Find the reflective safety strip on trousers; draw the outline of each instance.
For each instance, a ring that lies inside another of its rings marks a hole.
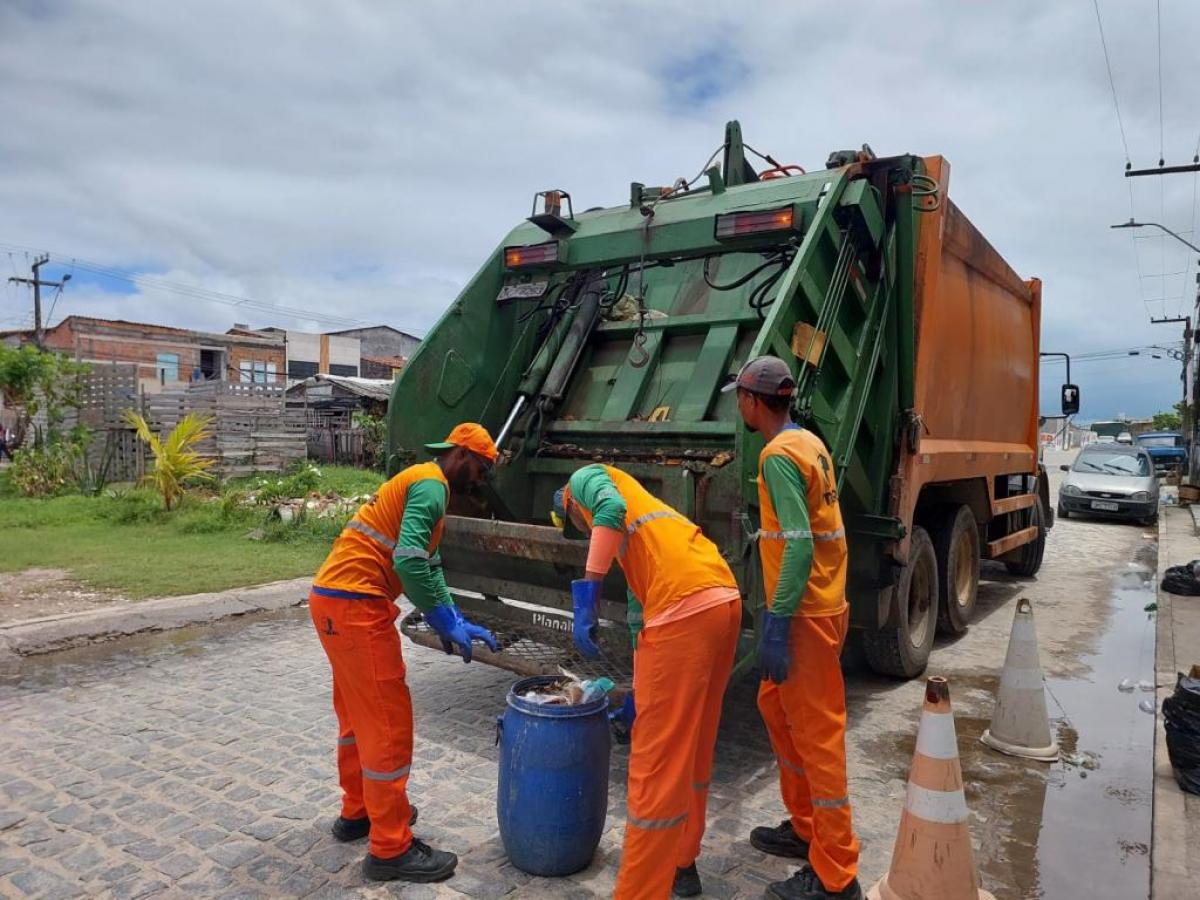
[[[396,542],[385,535],[357,519],[351,519],[347,524],[346,528],[354,530],[370,538],[390,550],[395,547]]]
[[[627,815],[627,824],[646,830],[662,830],[675,827],[682,823],[687,817],[687,811],[677,816],[671,818],[661,819],[641,819],[631,815]]]
[[[781,766],[797,774],[803,775],[805,771],[803,767],[792,763],[786,759],[779,757],[778,762]]]
[[[411,766],[405,766],[390,772],[379,772],[363,767],[362,770],[363,777],[375,781],[395,781],[409,774]]]
[[[710,785],[710,782],[693,782],[693,790],[698,791],[704,791],[708,789]]]
[[[346,737],[339,738],[338,742],[338,746],[350,746],[356,744],[356,739],[354,735]]]
[[[813,798],[811,802],[815,808],[838,808],[845,807],[849,805],[848,797],[841,797],[832,799],[823,799]]]

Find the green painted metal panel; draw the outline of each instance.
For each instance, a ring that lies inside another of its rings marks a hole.
[[[640,400],[651,377],[658,367],[663,340],[663,330],[655,330],[647,333],[646,343],[640,352],[634,347],[631,340],[625,362],[620,368],[600,418],[602,422],[623,422],[631,417]],[[639,359],[643,356],[647,357],[646,365],[635,367],[629,360]]]
[[[689,422],[704,419],[717,391],[725,382],[729,367],[729,361],[738,333],[737,325],[710,328],[693,367],[681,401],[671,415],[674,420]]]

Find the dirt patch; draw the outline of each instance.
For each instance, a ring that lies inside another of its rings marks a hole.
[[[74,580],[63,570],[38,568],[5,574],[0,580],[0,624],[88,610],[131,602],[119,594],[87,587]]]

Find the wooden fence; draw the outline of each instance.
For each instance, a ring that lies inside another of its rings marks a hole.
[[[146,472],[147,449],[122,417],[126,408],[138,411],[161,437],[165,438],[183,417],[193,412],[209,415],[211,436],[196,447],[201,454],[216,461],[212,472],[221,479],[260,472],[280,472],[307,457],[305,411],[288,405],[282,386],[220,382],[196,382],[179,389],[148,394],[139,389],[135,366],[97,366],[91,373],[78,420],[96,433],[89,452],[95,464],[110,453],[110,477],[114,480],[134,480]]]

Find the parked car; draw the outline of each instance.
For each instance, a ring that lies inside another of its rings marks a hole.
[[[1148,523],[1158,518],[1159,487],[1152,460],[1148,451],[1141,447],[1108,443],[1090,445],[1081,450],[1072,465],[1060,467],[1068,474],[1060,488],[1057,513],[1060,518],[1067,519],[1071,514],[1136,520]]]
[[[1146,449],[1149,453],[1157,472],[1161,474],[1172,470],[1186,471],[1188,467],[1188,453],[1183,435],[1178,432],[1150,432],[1138,435],[1136,441],[1137,445]]]
[[[1124,444],[1129,445],[1133,444],[1133,435],[1129,432],[1122,432],[1117,435],[1116,442],[1120,444]]]
[[[1103,444],[1111,444],[1116,443],[1116,438],[1111,435],[1099,435],[1094,443]]]

